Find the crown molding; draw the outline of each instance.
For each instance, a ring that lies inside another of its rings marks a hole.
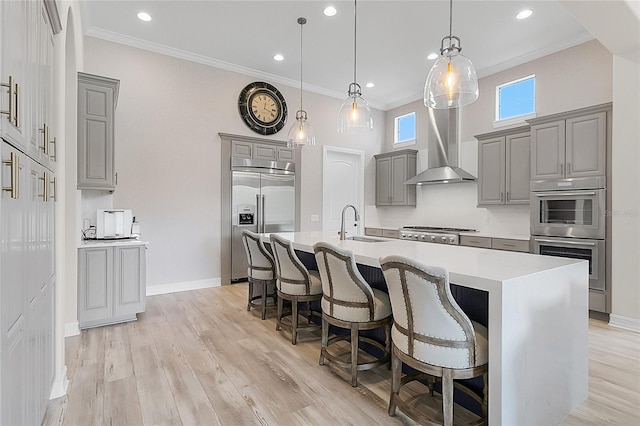
[[[149,51],[221,69],[245,75],[296,88],[300,87],[299,80],[291,79],[223,61],[201,55],[180,49],[174,48],[159,44],[94,27],[85,28],[85,35],[92,37]],[[345,99],[344,93],[327,89],[317,86],[303,83],[303,90],[339,99]],[[382,110],[385,105],[370,103],[371,107]]]

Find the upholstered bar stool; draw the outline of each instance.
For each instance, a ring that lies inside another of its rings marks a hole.
[[[400,387],[413,380],[424,378],[424,375],[404,376],[401,381],[402,362],[415,370],[442,379],[442,400],[444,425],[453,425],[453,379],[466,379],[482,376],[484,382],[482,398],[462,383],[456,382],[455,387],[465,392],[481,405],[483,415],[473,424],[487,424],[487,393],[488,351],[487,328],[470,320],[458,305],[451,294],[448,271],[442,268],[423,265],[401,256],[389,256],[379,259],[389,291],[394,318],[392,330],[392,387],[389,406],[389,415],[394,417],[397,406],[410,417],[412,413],[408,405],[399,396]],[[429,385],[432,396],[434,389]]]
[[[275,306],[277,297],[275,287],[276,276],[275,271],[275,264],[272,256],[266,248],[259,235],[247,230],[243,230],[242,235],[242,239],[245,249],[249,266],[247,270],[248,280],[248,297],[247,312],[253,307],[261,310],[262,321],[266,319],[267,309],[267,300],[270,296],[273,301],[272,306]],[[259,287],[261,291],[259,295],[254,295],[255,287]],[[269,286],[272,286],[273,290],[269,293]]]
[[[326,360],[351,371],[351,385],[357,387],[357,375],[359,370],[368,370],[388,362],[390,354],[391,305],[387,294],[380,290],[371,288],[357,269],[353,253],[323,242],[314,245],[314,251],[322,282],[322,344],[319,364],[323,365]],[[358,363],[359,344],[362,341],[374,346],[382,351],[382,356],[371,362]],[[351,351],[349,363],[331,354],[327,349],[330,345],[349,338]],[[385,345],[373,339],[359,335],[359,330],[370,330],[383,327],[385,331]],[[349,334],[341,335],[328,339],[329,324],[350,330]]]
[[[290,241],[272,233],[270,239],[276,267],[276,283],[278,300],[277,309],[277,319],[276,330],[284,329],[290,331],[292,344],[296,345],[298,331],[304,330],[308,331],[320,329],[320,325],[311,323],[313,312],[310,307],[310,302],[322,299],[322,285],[317,271],[309,271],[298,258]],[[299,323],[298,302],[307,302],[307,324],[302,327]],[[283,321],[283,300],[291,300],[292,310],[290,323]]]

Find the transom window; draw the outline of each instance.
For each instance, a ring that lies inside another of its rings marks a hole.
[[[399,116],[395,118],[395,125],[394,144],[407,143],[415,143],[416,135],[416,116],[415,111],[407,114]]]
[[[535,75],[531,75],[523,78],[500,85],[496,87],[496,122],[507,120],[518,121],[510,119],[524,119],[535,114]]]

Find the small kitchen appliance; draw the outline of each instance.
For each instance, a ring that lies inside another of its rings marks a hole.
[[[132,210],[120,209],[112,209],[108,210],[97,210],[96,227],[96,239],[116,239],[131,238],[131,232],[133,220]]]
[[[420,226],[407,226],[400,228],[400,239],[444,244],[459,245],[459,234],[462,232],[476,232],[476,229],[453,228]]]

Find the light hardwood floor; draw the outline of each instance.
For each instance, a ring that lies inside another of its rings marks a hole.
[[[246,283],[236,285],[149,297],[146,312],[135,322],[86,330],[81,335],[66,339],[66,362],[70,384],[67,396],[51,402],[44,421],[44,425],[288,425],[397,425],[414,423],[400,413],[395,419],[386,415],[391,373],[384,367],[359,373],[359,387],[351,388],[347,373],[318,365],[320,343],[317,335],[302,338],[296,346],[291,345],[289,338],[276,331],[272,312],[264,322],[256,310],[246,311]],[[602,321],[589,320],[589,398],[564,421],[564,425],[640,425],[640,334],[612,328]],[[415,397],[415,404],[431,404],[426,397]],[[456,406],[456,416],[465,421],[467,414]]]

